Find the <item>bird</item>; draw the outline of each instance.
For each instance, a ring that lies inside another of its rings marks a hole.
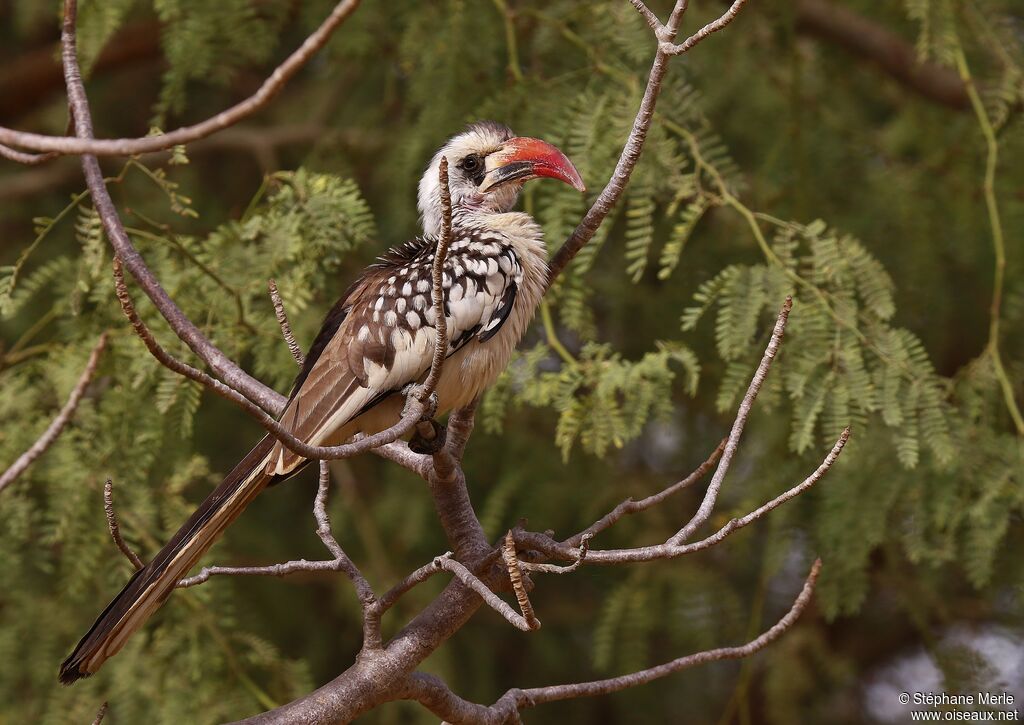
[[[444,158],[449,165],[451,238],[441,274],[447,338],[446,360],[436,387],[436,415],[471,404],[500,375],[533,317],[547,286],[547,251],[541,227],[526,212],[514,211],[522,186],[531,179],[554,178],[584,193],[585,185],[573,163],[556,147],[540,139],[516,136],[504,123],[478,120],[447,140],[432,158],[417,187],[422,234],[387,251],[359,275],[327,315],[306,356],[279,421],[293,436],[311,445],[337,445],[359,433],[370,434],[392,427],[402,415],[406,387],[424,380],[434,354],[436,313],[432,300],[432,268],[444,218],[439,170]],[[67,685],[97,672],[167,599],[178,581],[197,563],[224,531],[267,486],[290,477],[309,462],[268,434],[238,463],[148,564],[138,570],[109,604],[59,668],[59,681]]]

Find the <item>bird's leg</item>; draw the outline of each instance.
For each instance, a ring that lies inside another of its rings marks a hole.
[[[438,453],[446,443],[446,427],[432,418],[437,411],[438,399],[436,393],[432,393],[427,400],[421,419],[416,425],[415,432],[409,442],[409,449],[416,453],[431,455]],[[408,386],[406,390],[408,400],[416,395],[415,386]]]

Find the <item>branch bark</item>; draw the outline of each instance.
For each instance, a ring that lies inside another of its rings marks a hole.
[[[0,126],[0,143],[36,151],[92,156],[133,155],[163,150],[198,140],[237,123],[266,106],[284,86],[327,42],[333,33],[358,8],[359,0],[341,0],[318,28],[280,65],[270,75],[253,95],[218,114],[192,126],[182,127],[161,135],[130,139],[115,139],[97,140],[92,137],[91,126],[88,134],[79,132],[76,137],[47,135],[16,131]],[[68,84],[68,58],[64,57],[65,80]],[[76,61],[74,65],[77,84],[82,84]],[[65,3],[65,27],[67,27],[68,9],[70,3]],[[61,44],[66,55],[68,45],[66,41]]]
[[[854,55],[872,62],[902,85],[928,99],[953,109],[964,111],[970,107],[966,86],[955,71],[932,62],[921,62],[914,47],[897,34],[842,5],[824,0],[799,0],[796,5],[796,30],[833,43]]]
[[[411,697],[440,710],[465,703],[435,679],[415,673],[420,663],[464,625],[484,602],[526,632],[540,625],[529,601],[524,571],[570,573],[583,564],[649,560],[634,552],[657,548],[660,559],[716,545],[731,533],[813,486],[832,465],[846,440],[846,433],[820,468],[799,485],[704,540],[682,544],[709,517],[758,388],[781,341],[787,305],[727,441],[693,475],[638,503],[625,502],[587,529],[561,544],[544,535],[512,530],[501,549],[489,543],[470,500],[461,461],[473,425],[475,404],[452,414],[447,441],[436,454],[418,456],[396,444],[381,453],[417,471],[427,481],[437,514],[455,555],[436,558],[378,597],[333,537],[326,514],[327,468],[321,462],[321,482],[314,508],[319,534],[335,559],[322,561],[296,561],[264,567],[210,567],[181,583],[186,586],[202,583],[215,575],[281,575],[297,571],[341,570],[353,581],[364,609],[364,650],[349,669],[313,693],[245,722],[346,722],[386,701]],[[339,2],[331,16],[263,85],[254,97],[207,121],[154,138],[96,141],[75,51],[75,0],[66,0],[62,41],[64,70],[76,131],[76,139],[23,134],[0,128],[0,141],[40,152],[79,153],[91,195],[114,250],[118,297],[135,331],[159,362],[240,404],[285,445],[308,459],[347,457],[397,439],[421,420],[438,380],[447,347],[440,275],[451,233],[450,204],[445,202],[443,230],[434,258],[432,299],[438,320],[433,361],[423,384],[409,389],[403,419],[390,430],[341,446],[313,447],[295,439],[271,417],[282,409],[285,398],[242,371],[208,340],[167,295],[129,240],[101,176],[97,154],[143,153],[185,143],[222,129],[261,107],[320,46],[358,4],[355,0]],[[727,12],[676,46],[673,42],[688,2],[677,0],[666,25],[642,2],[632,2],[657,36],[657,49],[639,111],[612,177],[549,267],[549,285],[595,233],[621,195],[641,154],[670,57],[686,52],[734,20],[746,0],[736,0]],[[620,678],[531,690],[511,690],[491,707],[466,703],[473,722],[499,722],[516,717],[520,708],[557,699],[616,691],[701,662],[751,654],[784,631],[807,603],[818,569],[817,564],[794,608],[771,630],[744,646],[700,653]],[[701,508],[674,538],[659,546],[615,552],[590,552],[590,539],[625,515],[657,504],[700,478],[722,456]],[[174,331],[220,379],[215,378],[169,355],[158,345],[133,308],[120,265],[126,266]],[[403,594],[442,569],[455,575],[455,580],[386,644],[381,642],[379,620]],[[278,296],[274,297],[280,325],[296,360],[302,359]],[[512,589],[523,612],[519,614],[495,593]],[[119,538],[111,504],[108,518],[115,541]],[[544,557],[572,562],[568,567],[542,563]],[[447,192],[446,159],[441,165],[441,189]],[[518,545],[534,548],[524,553],[521,562]]]

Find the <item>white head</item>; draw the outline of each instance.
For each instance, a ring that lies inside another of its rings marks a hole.
[[[419,183],[418,203],[425,235],[431,237],[439,236],[441,224],[440,191],[438,175],[441,158],[447,157],[449,165],[449,184],[453,208],[474,208],[484,212],[503,213],[513,209],[523,184],[529,179],[548,177],[559,179],[581,191],[585,190],[581,177],[570,161],[555,147],[537,139],[516,137],[508,127],[492,121],[481,121],[470,125],[465,131],[451,138],[434,156]]]

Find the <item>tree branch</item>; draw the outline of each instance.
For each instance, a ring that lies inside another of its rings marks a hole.
[[[707,459],[687,477],[675,483],[661,491],[638,501],[628,498],[622,502],[610,512],[586,529],[563,542],[567,546],[579,546],[585,538],[592,537],[609,528],[624,516],[640,512],[660,503],[676,493],[692,485],[704,477],[721,455],[724,449],[728,439],[723,439]]]
[[[303,559],[265,566],[238,567],[211,566],[202,568],[199,573],[178,582],[177,587],[184,588],[198,585],[208,581],[210,577],[227,575],[284,576],[298,572],[339,571],[345,574],[353,584],[364,607],[368,607],[376,598],[371,586],[365,577],[344,551],[334,536],[326,509],[327,498],[330,484],[330,475],[327,461],[321,461],[318,490],[314,500],[313,514],[317,524],[316,533],[334,558],[329,560],[310,561]]]
[[[333,33],[358,7],[360,0],[341,0],[318,28],[282,64],[278,66],[253,95],[218,114],[195,125],[180,128],[161,135],[130,139],[115,139],[97,140],[92,138],[91,125],[88,133],[83,134],[80,129],[77,137],[53,136],[17,131],[0,126],[0,142],[30,150],[92,156],[133,155],[166,149],[198,140],[237,123],[264,107],[284,86],[327,42]],[[67,0],[65,7],[65,31],[70,16],[73,24],[75,11],[74,0]],[[64,57],[65,79],[68,80],[68,61]],[[75,73],[79,86],[81,81],[75,61]],[[68,45],[65,41],[64,50],[66,55]]]
[[[714,21],[704,26],[698,31],[689,37],[682,43],[675,45],[666,42],[662,48],[663,52],[672,55],[678,55],[688,51],[711,35],[723,29],[735,19],[748,0],[734,0],[729,9],[721,16]]]
[[[291,354],[297,364],[302,367],[305,361],[305,357],[293,334],[282,299],[274,279],[268,280],[268,286],[274,309],[276,318],[281,329],[282,335]]]
[[[129,561],[136,570],[142,569],[144,564],[136,552],[129,547],[122,537],[114,505],[112,491],[113,483],[111,479],[106,479],[103,492],[105,513],[109,532],[116,546]]]
[[[55,418],[43,433],[0,477],[0,492],[14,481],[40,456],[54,443],[73,416],[88,386],[95,375],[101,355],[107,343],[108,334],[104,332],[94,347],[80,376],[68,399]]]
[[[547,288],[551,285],[579,252],[591,239],[623,193],[642,152],[653,118],[657,101],[670,58],[688,51],[711,34],[723,28],[733,20],[747,0],[737,0],[720,18],[706,26],[678,46],[672,44],[688,4],[687,0],[676,0],[668,25],[663,25],[643,3],[630,0],[652,28],[658,41],[658,46],[641,102],[629,135],[611,177],[580,223],[551,260],[548,269]]]
[[[584,561],[588,564],[608,565],[670,559],[704,550],[718,544],[735,531],[756,521],[772,510],[810,489],[828,472],[837,460],[850,436],[850,429],[846,428],[842,433],[821,464],[804,480],[745,516],[731,520],[708,537],[689,544],[675,543],[671,539],[659,545],[613,550],[591,550]],[[577,554],[562,545],[545,545],[542,538],[535,534],[525,534],[517,537],[518,541],[537,548],[545,553],[572,560]]]
[[[259,404],[266,411],[279,412],[286,399],[243,371],[210,341],[183,312],[165,291],[130,240],[107,189],[96,156],[85,154],[81,160],[88,187],[105,232],[115,251],[177,335],[228,385]],[[91,139],[93,134],[91,114],[77,59],[75,26],[77,10],[77,0],[65,0],[65,14],[62,33],[62,56],[68,93],[77,136],[82,139]]]
[[[836,44],[852,54],[869,60],[902,85],[928,99],[957,110],[967,110],[970,105],[966,86],[955,71],[935,63],[920,61],[913,45],[888,29],[842,5],[824,0],[799,0],[796,4],[796,30]]]
[[[779,314],[766,350],[740,405],[717,468],[699,508],[689,522],[670,539],[670,543],[678,544],[685,540],[708,519],[715,505],[721,485],[728,471],[753,405],[780,346],[789,314],[792,308],[792,298],[788,296]]]
[[[705,651],[679,658],[660,665],[618,677],[581,683],[509,691],[494,706],[500,710],[512,703],[516,709],[561,700],[607,694],[638,686],[691,667],[714,661],[745,658],[754,654],[776,640],[795,623],[806,608],[812,596],[821,566],[821,559],[816,559],[800,593],[787,613],[770,628],[759,636],[744,645]]]
[[[453,693],[444,681],[433,675],[415,673],[406,678],[399,698],[418,701],[436,715],[451,723],[472,723],[476,725],[499,725],[510,722],[519,722],[519,711],[524,708],[561,700],[609,694],[644,684],[692,667],[716,661],[749,657],[775,641],[794,625],[809,604],[820,572],[821,562],[819,558],[814,562],[799,594],[786,614],[767,630],[744,645],[708,650],[678,658],[669,662],[622,676],[587,682],[525,689],[512,688],[490,707],[468,701]]]

